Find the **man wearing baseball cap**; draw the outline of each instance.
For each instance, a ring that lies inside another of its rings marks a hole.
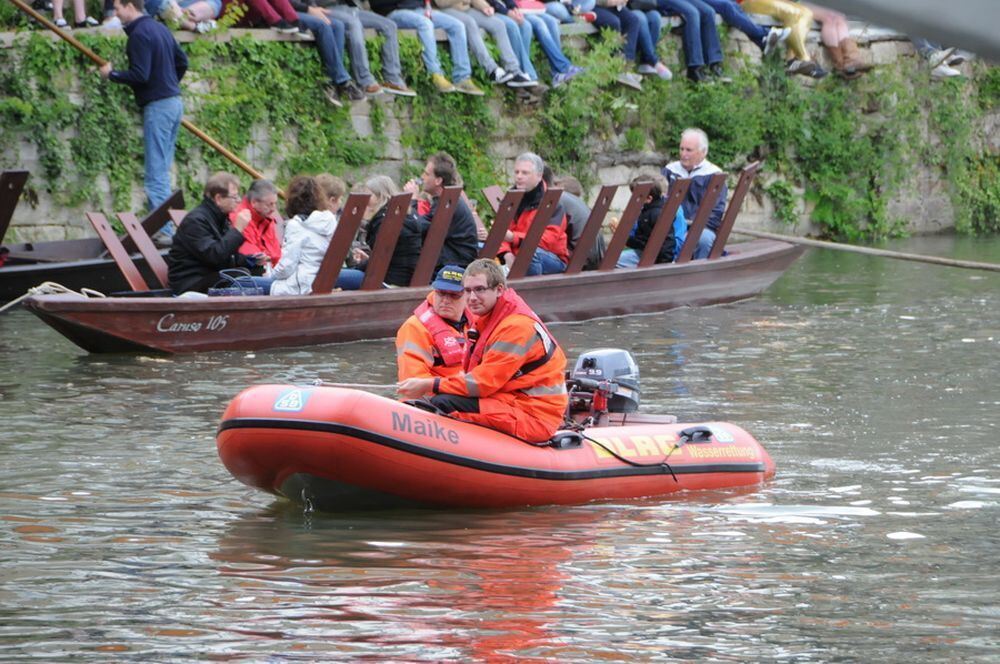
[[[396,344],[399,382],[410,378],[429,378],[450,376],[461,372],[465,351],[465,334],[469,321],[466,305],[467,298],[463,285],[464,269],[455,265],[447,265],[440,269],[431,285],[433,289],[424,302],[420,304],[397,331]]]

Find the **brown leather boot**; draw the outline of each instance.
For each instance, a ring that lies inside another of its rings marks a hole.
[[[827,50],[830,54],[834,70],[839,74],[843,74],[844,66],[844,56],[842,48],[838,44],[838,46],[827,47]]]
[[[871,69],[872,65],[866,64],[861,57],[857,44],[853,39],[848,38],[841,41],[840,48],[843,54],[844,64],[843,74],[845,78],[851,79],[856,78],[866,71]]]

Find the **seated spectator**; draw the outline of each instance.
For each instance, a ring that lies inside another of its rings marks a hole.
[[[703,130],[690,127],[682,132],[679,151],[680,159],[666,165],[661,173],[669,183],[681,178],[690,178],[692,181],[682,207],[685,218],[690,223],[699,209],[711,176],[723,171],[707,160],[709,144],[707,136]],[[707,258],[714,243],[726,204],[727,186],[724,184],[707,222],[706,226],[699,239],[693,258]]]
[[[273,280],[270,291],[270,295],[306,295],[312,293],[312,287],[337,226],[337,219],[333,211],[327,209],[325,193],[313,177],[297,176],[289,182],[286,212],[288,216],[281,258],[270,273]],[[335,287],[345,290],[357,290],[365,277],[362,271],[341,268]]]
[[[537,154],[527,152],[518,156],[514,165],[514,187],[526,191],[518,207],[515,218],[506,232],[504,240],[497,255],[508,268],[513,264],[517,253],[535,218],[543,196],[547,188],[543,178],[545,164]],[[565,271],[568,260],[566,221],[565,210],[558,204],[555,208],[532,258],[527,275],[551,274]]]
[[[931,78],[938,80],[962,76],[962,72],[955,67],[965,62],[966,56],[958,51],[953,47],[945,48],[941,45],[922,38],[913,38],[912,42],[917,51],[927,62],[931,70]]]
[[[682,40],[688,79],[698,84],[712,78],[728,81],[722,69],[723,53],[715,22],[715,10],[703,0],[658,0],[657,7],[663,15],[679,15],[683,20],[682,31]]]
[[[169,24],[176,24],[182,29],[203,34],[215,29],[217,25],[215,19],[219,16],[222,9],[222,0],[146,0],[145,5],[145,12],[151,16],[158,16]]]
[[[530,80],[538,81],[538,76],[528,57],[532,38],[537,38],[540,47],[549,62],[553,87],[559,87],[584,72],[584,69],[573,64],[563,52],[561,45],[561,36],[558,19],[548,14],[525,12],[518,8],[516,0],[490,0],[498,11],[506,10],[506,16],[517,24],[524,49],[519,58],[522,69]]]
[[[87,28],[99,26],[100,22],[87,14],[85,0],[73,0],[74,18],[73,28]],[[64,0],[52,0],[53,21],[58,28],[69,29],[69,25],[64,16]]]
[[[342,207],[347,190],[347,186],[343,179],[328,173],[322,173],[314,177],[319,188],[320,187],[327,209],[334,213],[338,220],[339,220]]]
[[[495,84],[505,84],[511,87],[523,87],[530,86],[531,82],[521,70],[520,64],[511,44],[505,24],[499,17],[495,16],[495,8],[486,0],[434,0],[434,4],[446,14],[462,22],[465,29],[472,54],[487,73],[491,82]],[[496,42],[501,57],[502,67],[496,63],[483,41],[481,30],[487,32]]]
[[[790,28],[790,34],[787,39],[787,45],[792,57],[786,64],[786,73],[791,74],[798,74],[818,79],[826,76],[828,72],[813,61],[806,47],[806,39],[812,26],[813,13],[806,5],[786,0],[741,0],[744,10],[751,13],[769,16],[781,22],[783,26]]]
[[[448,153],[440,152],[431,156],[426,163],[420,181],[411,180],[402,188],[415,196],[422,193],[426,196],[426,207],[420,205],[415,198],[413,205],[424,236],[437,210],[437,204],[444,187],[459,185],[457,166],[454,160]],[[456,265],[463,268],[477,258],[478,252],[477,226],[471,210],[463,197],[459,197],[453,212],[447,235],[436,263],[436,271],[447,265]]]
[[[228,216],[240,202],[239,181],[234,175],[227,173],[215,173],[206,182],[203,201],[186,215],[179,226],[167,257],[169,285],[175,294],[191,291],[204,293],[221,280],[220,270],[234,268],[258,268],[266,263],[267,254],[245,255],[238,252],[244,241],[243,232],[251,220],[251,211],[243,210],[231,225]],[[252,282],[267,290],[271,279],[252,277]]]
[[[422,246],[423,229],[415,214],[407,213],[383,282],[391,286],[409,286]],[[383,175],[370,177],[357,191],[372,194],[363,217],[367,220],[366,241],[374,250],[382,223],[387,213],[388,201],[400,191],[391,178]],[[363,271],[369,266],[366,259],[357,266]]]
[[[343,98],[353,101],[365,100],[365,94],[352,80],[344,67],[343,58],[345,43],[345,26],[343,22],[331,18],[320,8],[314,4],[315,0],[246,0],[247,10],[238,24],[243,27],[260,27],[265,25],[280,33],[293,34],[303,31],[311,32],[330,83],[325,90],[326,99],[335,107],[341,107]]]
[[[244,210],[251,210],[251,220],[243,232],[244,242],[239,249],[240,253],[247,255],[266,254],[270,265],[276,265],[281,257],[281,241],[278,234],[281,219],[277,212],[278,190],[270,180],[260,179],[253,182],[248,189],[245,197],[229,215],[230,221],[235,223],[236,217]]]
[[[567,246],[571,254],[575,249],[589,219],[591,211],[583,199],[582,185],[575,177],[567,175],[559,176],[552,179],[550,169],[546,166],[546,172],[550,175],[546,179],[547,186],[551,181],[556,187],[564,189],[560,199],[561,205],[565,208],[567,217]],[[588,253],[588,257],[583,269],[592,270],[597,268],[606,251],[606,243],[603,234],[599,232],[592,247]]]
[[[813,13],[814,18],[821,24],[821,38],[831,55],[835,71],[842,77],[849,80],[854,79],[871,69],[871,65],[864,62],[856,43],[850,36],[849,27],[846,16],[842,13],[814,4],[804,3]]]
[[[438,10],[433,10],[421,0],[370,0],[372,10],[393,20],[399,28],[415,30],[422,46],[422,59],[427,70],[431,75],[433,83],[439,92],[446,93],[458,92],[466,94],[480,96],[484,94],[471,79],[471,65],[469,59],[467,34],[462,22]],[[445,77],[437,54],[436,39],[434,29],[444,29],[448,39],[452,58],[452,82]]]
[[[352,0],[317,0],[317,4],[325,10],[329,16],[344,23],[346,40],[353,78],[363,89],[366,94],[371,96],[386,92],[397,95],[411,97],[416,96],[415,91],[408,87],[402,74],[399,51],[398,28],[394,22],[371,11],[358,8]],[[384,79],[381,86],[375,79],[371,72],[364,33],[365,28],[374,30],[383,40],[381,46],[380,57]]]
[[[640,74],[652,74],[669,81],[673,76],[669,69],[660,62],[654,46],[659,37],[661,23],[658,12],[637,11],[627,7],[628,0],[597,0],[595,25],[598,29],[608,27],[617,31],[624,35],[623,55],[627,61],[634,64],[637,72],[625,72],[616,79],[619,83],[638,90],[642,89]]]
[[[653,176],[640,175],[633,179],[629,186],[632,191],[640,183],[652,182],[653,186],[648,195],[626,242],[626,246],[616,264],[616,268],[631,268],[637,266],[644,252],[667,199],[668,184],[665,178],[659,175]],[[669,231],[657,256],[656,263],[672,263],[675,256],[675,229],[679,226],[683,229],[686,225],[682,208],[679,208]]]
[[[702,0],[707,4],[718,14],[727,25],[737,28],[762,50],[763,55],[767,56],[778,46],[786,41],[791,33],[791,28],[774,26],[766,27],[752,21],[743,10],[740,5],[740,0]]]

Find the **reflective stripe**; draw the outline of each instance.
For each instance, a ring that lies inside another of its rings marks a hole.
[[[425,348],[414,342],[410,341],[406,341],[403,345],[397,348],[397,358],[408,352],[417,355],[429,363],[434,363],[434,356],[425,349]]]
[[[503,352],[512,355],[522,357],[527,354],[536,341],[534,336],[523,345],[510,342],[500,341],[495,342],[487,347],[486,352],[495,350],[499,352]]]
[[[567,391],[564,382],[557,385],[545,386],[535,386],[521,390],[520,391],[525,394],[531,396],[549,396],[566,394]]]
[[[465,385],[468,396],[476,398],[480,396],[478,383],[476,381],[473,375],[470,373],[465,375]]]
[[[553,340],[547,333],[544,327],[541,323],[536,322],[534,326],[535,330],[543,344],[544,349],[546,353],[550,352],[554,344]]]

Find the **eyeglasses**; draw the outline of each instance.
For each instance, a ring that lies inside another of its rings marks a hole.
[[[435,289],[435,295],[444,299],[457,300],[461,298],[465,294],[461,291],[447,291],[439,290]]]
[[[489,290],[492,290],[496,286],[477,286],[475,287],[464,287],[464,293],[480,295]]]
[[[239,201],[242,200],[242,196],[238,193],[234,194],[228,194],[224,197],[235,201]]]

